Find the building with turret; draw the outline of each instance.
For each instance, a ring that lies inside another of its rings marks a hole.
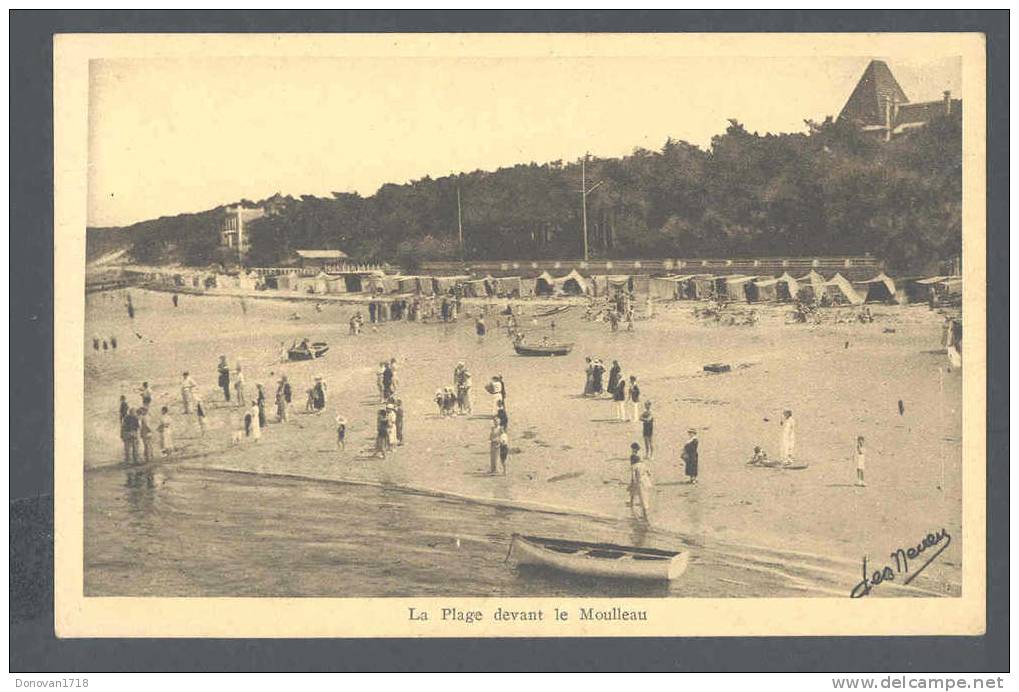
[[[944,91],[942,99],[936,101],[912,103],[907,96],[884,61],[872,60],[864,72],[838,117],[839,121],[853,122],[863,130],[887,141],[912,129],[922,127],[937,116],[961,115],[962,99],[952,99],[950,91]]]

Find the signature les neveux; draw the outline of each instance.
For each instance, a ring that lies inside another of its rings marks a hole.
[[[890,554],[893,561],[882,568],[868,571],[867,557],[863,557],[862,570],[862,580],[851,590],[850,597],[858,598],[868,595],[874,587],[883,582],[895,580],[897,576],[905,574],[906,576],[902,583],[908,584],[926,569],[929,564],[941,554],[951,543],[951,537],[945,527],[934,533],[928,533],[915,547],[899,548]],[[917,569],[911,571],[910,566],[912,561],[916,560],[936,546],[936,552],[930,553],[925,562]]]

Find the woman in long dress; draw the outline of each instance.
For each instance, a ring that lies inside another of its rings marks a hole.
[[[796,439],[795,422],[791,410],[784,410],[781,424],[782,428],[781,443],[781,451],[780,456],[783,463],[787,465],[793,464],[795,459],[795,445]]]
[[[250,428],[252,438],[257,442],[260,440],[261,434],[261,427],[259,421],[259,407],[257,401],[252,401],[250,410],[249,411],[251,419]]]
[[[591,396],[594,392],[594,378],[593,374],[594,370],[594,366],[590,357],[586,357],[586,367],[585,372],[586,378],[583,393],[584,396]]]

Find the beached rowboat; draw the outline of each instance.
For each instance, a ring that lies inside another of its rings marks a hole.
[[[297,347],[288,349],[288,359],[292,361],[300,361],[311,360],[322,357],[329,349],[328,343],[323,342],[315,342],[310,344],[307,348]]]
[[[541,565],[568,572],[590,576],[608,578],[665,581],[676,579],[686,571],[690,553],[601,543],[597,543],[514,534],[511,541],[510,554],[519,564]]]
[[[567,355],[572,349],[573,343],[557,344],[533,345],[526,345],[515,342],[514,347],[516,353],[522,356],[560,356]]]

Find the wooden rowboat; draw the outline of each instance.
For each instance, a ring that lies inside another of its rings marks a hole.
[[[602,543],[592,543],[580,541],[513,534],[510,550],[510,555],[520,564],[539,565],[577,574],[606,578],[663,581],[674,580],[684,573],[688,565],[689,553]]]
[[[515,342],[514,347],[516,353],[522,356],[563,356],[568,354],[572,349],[573,343],[538,345],[527,345]]]
[[[307,348],[297,347],[288,349],[288,359],[292,361],[300,361],[311,360],[322,357],[329,350],[329,346],[324,342],[315,342],[310,344]]]

